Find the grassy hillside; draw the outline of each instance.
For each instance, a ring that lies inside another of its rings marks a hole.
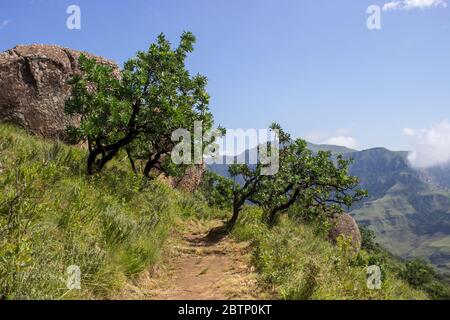
[[[85,176],[85,151],[57,143],[51,144],[30,136],[10,126],[0,125],[0,298],[15,299],[106,298],[123,286],[127,279],[141,272],[156,262],[175,218],[180,215],[181,210],[188,215],[191,210],[202,211],[181,194],[158,182],[146,183],[132,175],[120,161],[115,161],[103,175],[89,179]],[[66,289],[66,269],[71,265],[78,265],[82,272],[82,290],[70,291]]]
[[[408,259],[416,257],[425,257],[444,273],[450,273],[450,236],[448,233],[448,208],[441,211],[431,209],[436,206],[431,203],[436,202],[441,203],[449,197],[446,195],[440,195],[435,192],[418,194],[414,198],[404,194],[400,195],[389,192],[384,196],[374,201],[367,202],[362,208],[353,211],[352,213],[361,224],[369,226],[375,231],[381,244],[392,252],[398,255]],[[428,210],[424,211],[420,209],[418,201],[426,201],[429,205]],[[439,197],[445,197],[441,201]]]
[[[0,299],[101,299],[113,297],[132,278],[158,262],[171,230],[189,220],[225,218],[228,212],[207,207],[200,195],[184,195],[157,181],[148,182],[131,174],[125,154],[112,162],[102,175],[87,178],[85,174],[85,151],[78,148],[43,141],[10,126],[0,124]],[[259,209],[248,207],[234,232],[235,239],[251,241],[253,262],[260,275],[260,283],[283,299],[426,299],[428,294],[412,288],[398,277],[392,263],[383,263],[383,290],[368,290],[366,286],[366,267],[374,258],[364,251],[356,256],[344,240],[337,248],[329,244],[315,226],[299,223],[285,217],[279,226],[269,229],[261,222]],[[78,265],[82,272],[81,290],[66,289],[67,268],[72,265]]]
[[[443,272],[450,273],[450,193],[444,188],[440,188],[430,183],[424,178],[423,173],[410,167],[404,153],[394,152],[381,148],[377,148],[347,155],[354,158],[354,163],[351,168],[351,174],[358,176],[363,187],[369,191],[369,198],[360,206],[351,211],[357,221],[375,231],[381,244],[394,253],[404,258],[422,257],[428,260]]]
[[[350,167],[350,174],[357,176],[363,188],[368,190],[369,194],[368,198],[352,207],[352,214],[358,222],[376,232],[377,237],[381,244],[397,255],[406,258],[425,258],[441,271],[450,275],[450,193],[446,186],[448,175],[448,168],[442,167],[419,171],[410,167],[407,160],[407,152],[395,152],[382,148],[377,148],[361,151],[352,150],[344,147],[323,145],[307,144],[312,151],[326,150],[336,153],[343,153],[348,158],[353,158],[354,162]],[[227,164],[210,164],[209,169],[223,176],[229,177]],[[242,181],[240,176],[237,181]]]
[[[345,239],[336,246],[330,245],[316,224],[306,224],[285,216],[275,228],[269,228],[260,221],[262,212],[258,209],[249,207],[234,232],[235,236],[239,239],[252,241],[254,246],[253,261],[265,284],[275,287],[282,299],[323,299],[327,300],[358,299],[428,299],[427,294],[418,290],[412,289],[406,282],[399,279],[398,274],[402,268],[401,263],[390,257],[388,253],[384,252],[378,255],[374,255],[364,250],[356,254]],[[366,267],[371,264],[378,264],[382,270],[382,290],[371,290],[367,288],[367,280]]]

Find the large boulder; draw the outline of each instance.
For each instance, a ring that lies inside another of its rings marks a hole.
[[[359,251],[361,247],[362,239],[360,231],[358,225],[353,217],[346,213],[336,214],[332,219],[332,226],[329,231],[328,235],[329,239],[332,243],[336,243],[339,236],[344,236],[347,238],[351,238],[353,246],[355,250]]]
[[[78,118],[68,117],[64,112],[65,99],[70,95],[70,87],[66,82],[72,75],[80,72],[78,62],[78,58],[82,52],[57,46],[43,45],[21,45],[0,54],[0,121],[12,123],[20,126],[35,134],[48,138],[59,139],[64,139],[66,125],[78,125]],[[97,59],[100,63],[106,64],[118,69],[117,65],[112,61],[83,52],[88,57]]]

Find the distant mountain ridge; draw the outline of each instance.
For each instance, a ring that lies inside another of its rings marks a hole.
[[[356,152],[358,151],[347,147],[334,145],[322,144],[316,144],[308,142],[307,144],[309,149],[314,152],[323,151],[330,151],[335,154],[344,154]]]
[[[427,259],[443,272],[450,273],[450,193],[446,184],[450,182],[441,183],[436,174],[442,171],[433,168],[424,170],[418,170],[411,167],[407,159],[407,152],[395,152],[382,148],[376,148],[359,152],[347,153],[346,157],[355,159],[349,170],[351,174],[359,177],[362,187],[369,191],[369,197],[350,212],[360,224],[367,226],[375,231],[381,244],[394,253],[405,258],[422,257]]]
[[[353,158],[353,162],[350,168],[350,174],[357,176],[360,180],[361,186],[369,191],[369,197],[351,209],[350,213],[360,224],[368,227],[376,233],[378,241],[393,253],[405,258],[421,257],[428,260],[443,272],[450,274],[450,166],[446,166],[419,170],[411,167],[407,158],[409,152],[403,151],[391,151],[385,148],[376,148],[360,151],[338,146],[308,143],[308,147],[314,152],[323,151],[330,151],[334,154],[343,154],[345,158]],[[224,176],[228,176],[228,165],[211,164],[208,169]]]

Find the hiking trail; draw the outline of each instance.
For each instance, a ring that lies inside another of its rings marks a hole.
[[[256,273],[250,262],[250,252],[249,243],[243,242],[236,242],[230,235],[220,236],[214,236],[208,235],[209,230],[220,225],[222,221],[203,222],[189,221],[182,224],[181,229],[174,232],[167,241],[166,248],[160,261],[156,266],[140,275],[132,283],[128,283],[123,291],[119,295],[118,299],[171,300],[247,300],[269,298],[258,285]]]

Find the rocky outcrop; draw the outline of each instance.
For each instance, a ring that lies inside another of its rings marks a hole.
[[[360,231],[358,226],[354,218],[348,214],[344,213],[340,214],[337,214],[333,217],[332,222],[332,226],[329,231],[328,237],[331,242],[335,244],[339,236],[342,235],[347,238],[351,238],[353,247],[358,251],[360,250],[361,246],[362,239]]]
[[[185,174],[180,180],[176,182],[176,188],[184,192],[191,193],[195,192],[198,188],[200,185],[203,179],[206,168],[206,166],[204,165],[194,165],[196,166],[192,166],[187,169]]]
[[[186,193],[193,193],[197,191],[203,180],[204,175],[206,170],[206,165],[195,165],[188,168],[185,173],[181,178],[169,177],[164,174],[160,174],[157,178],[174,188]]]
[[[0,121],[12,123],[20,126],[35,134],[48,138],[59,139],[64,139],[65,128],[69,125],[77,125],[79,119],[68,117],[64,112],[65,99],[70,95],[70,87],[66,81],[74,74],[79,73],[78,58],[82,52],[57,46],[41,45],[25,45],[16,47],[0,54]],[[100,63],[106,64],[118,69],[114,62],[83,52],[88,57],[97,59]]]

